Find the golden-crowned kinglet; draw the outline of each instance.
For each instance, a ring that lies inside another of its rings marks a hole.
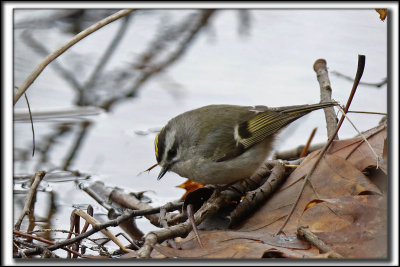
[[[162,168],[157,179],[162,178],[168,170],[202,184],[227,184],[251,176],[266,158],[271,149],[276,134],[284,127],[295,120],[315,110],[337,105],[336,101],[309,105],[301,105],[271,108],[264,106],[211,105],[192,110],[181,114],[170,120],[155,138],[155,152],[158,163]]]

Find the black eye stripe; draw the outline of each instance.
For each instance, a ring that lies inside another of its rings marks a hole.
[[[177,146],[175,142],[174,144],[170,150],[168,151],[167,158],[168,161],[172,160],[177,154]]]

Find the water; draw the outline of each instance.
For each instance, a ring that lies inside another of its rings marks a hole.
[[[278,10],[259,9],[248,11],[249,23],[246,34],[237,33],[241,26],[237,10],[220,10],[211,17],[208,26],[202,30],[176,62],[160,73],[151,77],[139,87],[136,96],[114,104],[109,112],[103,111],[96,115],[35,121],[36,149],[34,158],[30,156],[32,143],[31,125],[28,120],[14,123],[14,175],[30,174],[40,169],[48,170],[61,168],[70,154],[81,129],[82,121],[89,120],[90,124],[68,169],[90,174],[89,181],[101,180],[107,185],[120,187],[130,191],[146,191],[155,206],[178,199],[184,192],[175,187],[186,180],[170,172],[157,182],[159,166],[149,173],[138,174],[156,162],[153,142],[157,131],[171,118],[187,110],[210,104],[223,104],[283,106],[319,102],[319,86],[312,66],[318,58],[326,59],[329,71],[336,71],[354,78],[359,53],[366,56],[366,65],[362,82],[378,82],[387,77],[387,22],[379,21],[379,15],[373,9],[353,10]],[[191,14],[196,14],[196,10],[156,10],[135,13],[130,20],[124,36],[102,74],[103,81],[95,86],[93,94],[98,94],[98,99],[104,99],[110,94],[128,89],[129,82],[113,81],[111,74],[114,70],[126,69],[128,78],[136,74],[131,66],[149,46],[154,38],[169,29],[168,25],[178,24]],[[84,39],[57,59],[60,65],[73,73],[76,80],[82,83],[86,81],[122,22],[117,21]],[[74,108],[77,95],[71,85],[50,64],[27,91],[32,111],[48,111]],[[52,216],[50,226],[60,229],[69,229],[69,215],[75,204],[92,204],[100,215],[106,212],[71,181],[59,182],[48,181],[46,185],[56,194],[57,212]],[[317,111],[300,120],[283,132],[276,145],[277,150],[291,149],[305,143],[312,129],[319,127],[313,143],[323,142],[326,138],[323,111]],[[42,59],[21,37],[25,28],[17,28],[14,32],[14,83],[18,86]],[[360,85],[350,109],[357,110],[387,112],[387,86],[379,88]],[[70,39],[72,35],[64,31],[68,24],[59,22],[55,18],[53,24],[39,27],[32,23],[28,32],[46,47],[48,51],[53,51]],[[345,105],[353,83],[340,77],[330,74],[334,99]],[[360,131],[376,126],[382,115],[350,114],[351,118]],[[28,19],[41,18],[54,14],[55,10],[16,10],[15,21],[20,23]],[[51,136],[58,132],[61,123],[66,123],[67,131],[61,136],[55,135],[45,163],[40,166],[41,151]],[[346,121],[339,132],[340,138],[349,138],[357,134]],[[46,192],[41,192],[36,206],[41,207],[47,204]],[[18,217],[22,203],[16,196],[14,204],[14,216]],[[15,106],[15,111],[26,111],[25,101],[22,97]],[[138,223],[144,232],[154,228],[145,221],[141,219]]]

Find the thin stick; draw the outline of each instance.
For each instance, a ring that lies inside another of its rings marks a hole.
[[[98,225],[92,225],[93,228],[88,231],[73,238],[62,241],[50,246],[46,247],[47,249],[51,251],[70,245],[90,236],[91,235],[108,227],[113,227],[117,226],[123,222],[137,216],[141,216],[149,214],[152,214],[160,212],[160,209],[164,208],[168,211],[175,210],[177,206],[182,206],[182,203],[175,203],[177,204],[169,203],[165,204],[167,205],[146,210],[135,210],[125,213],[117,218]],[[40,247],[41,248],[27,249],[22,252],[28,256],[32,255],[36,255],[42,253],[45,248]]]
[[[386,84],[387,84],[387,78],[384,78],[381,82],[375,83],[360,82],[360,85],[372,86],[380,88],[381,87]],[[350,81],[354,81],[353,80],[352,78],[341,73],[336,71],[332,71],[331,73],[336,75],[340,77],[342,77]]]
[[[305,156],[306,156],[308,151],[313,138],[316,132],[317,128],[314,128],[304,148],[299,157],[301,158]]]
[[[368,141],[364,134],[362,134],[344,112],[342,108],[339,105],[338,108],[350,123],[357,132],[364,140],[374,155],[376,159],[376,167],[378,170],[379,166],[379,157],[376,153],[374,149],[373,149],[371,145]]]
[[[297,229],[297,231],[298,235],[309,242],[313,245],[317,247],[322,253],[328,253],[328,257],[331,258],[343,258],[343,256],[333,250],[313,233],[309,230],[302,227],[301,227]]]
[[[125,252],[129,253],[129,252],[133,251],[124,246],[119,240],[119,239],[112,234],[108,229],[102,229],[101,232],[109,238]],[[76,211],[75,209],[75,214],[83,218],[84,219],[93,226],[95,225],[99,225],[100,224],[98,220],[91,216],[87,213],[82,210],[78,209]]]
[[[124,9],[94,24],[88,28],[81,32],[75,36],[68,42],[64,45],[49,55],[41,62],[22,84],[17,88],[19,89],[15,92],[14,99],[14,106],[19,99],[22,95],[35,80],[44,69],[49,64],[55,59],[62,54],[68,49],[78,42],[92,33],[103,27],[108,24],[134,11],[134,9]]]
[[[193,204],[189,204],[187,207],[187,210],[188,218],[190,222],[194,233],[197,239],[198,243],[200,247],[200,248],[204,248],[204,246],[202,242],[198,231],[197,226],[195,223],[194,215],[194,211]]]
[[[33,123],[32,115],[29,102],[27,97],[26,92],[24,95],[26,100],[29,113],[30,120],[31,124],[32,132],[32,146],[33,144],[32,151],[32,157],[34,156],[35,148],[35,135]]]
[[[150,232],[146,234],[144,243],[141,249],[137,252],[138,258],[149,258],[152,251],[155,245],[162,242],[167,239],[176,237],[177,236],[184,236],[188,234],[191,230],[192,226],[189,220],[187,220],[180,224],[172,226],[168,228]],[[196,225],[198,225],[206,218],[218,212],[222,205],[227,201],[226,197],[221,194],[218,194],[214,193],[203,205],[194,215],[194,220]]]
[[[346,112],[349,113],[356,113],[367,114],[382,115],[387,115],[387,113],[377,112],[360,111],[355,111],[351,110],[351,111]]]
[[[321,150],[318,157],[314,163],[311,169],[307,174],[304,179],[302,186],[296,199],[289,213],[284,222],[276,234],[280,234],[286,225],[294,211],[297,205],[304,190],[306,184],[310,177],[313,173],[315,171],[316,167],[320,161],[327,151],[333,141],[343,122],[345,117],[343,114],[335,130],[332,134],[328,141],[325,145]],[[362,76],[365,65],[365,55],[359,55],[358,60],[358,64],[357,71],[352,89],[345,108],[344,110],[345,114],[348,110],[352,100],[354,96],[359,82]]]
[[[56,243],[52,241],[38,236],[26,233],[21,232],[17,230],[13,230],[13,234],[19,236],[21,236],[27,238],[34,239],[43,243],[53,245]],[[65,247],[66,248],[61,248],[77,256],[82,257],[84,257],[78,252],[77,252]],[[23,251],[21,249],[21,255],[25,255]]]
[[[46,171],[39,171],[35,173],[35,177],[28,194],[27,194],[24,207],[21,213],[19,218],[15,224],[14,227],[16,230],[20,230],[20,228],[23,218],[31,212],[32,202],[36,195],[36,190],[39,184],[45,175]]]

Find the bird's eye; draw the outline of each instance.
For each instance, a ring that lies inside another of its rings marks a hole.
[[[172,147],[174,148],[171,148],[168,152],[167,158],[170,160],[171,160],[177,155],[177,151],[176,148]]]

